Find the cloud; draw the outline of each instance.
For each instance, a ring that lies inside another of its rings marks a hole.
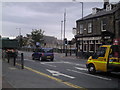
[[[81,5],[80,3],[66,2],[3,2],[3,7],[2,11],[3,18],[2,16],[3,26],[3,35],[7,35],[8,36],[12,35],[14,36],[18,35],[18,30],[15,29],[17,28],[21,28],[22,32],[23,35],[27,35],[26,34],[31,32],[33,28],[34,29],[42,29],[44,30],[46,35],[54,36],[60,39],[61,37],[60,31],[61,29],[61,22],[63,19],[64,11],[66,8],[66,34],[67,32],[66,37],[70,39],[74,38],[73,37],[72,30],[72,28],[76,26],[76,20],[80,19],[81,17]],[[84,15],[87,15],[92,12],[91,11],[92,7],[102,7],[102,3],[90,3],[84,2]]]

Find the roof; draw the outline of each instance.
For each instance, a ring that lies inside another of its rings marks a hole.
[[[98,17],[106,15],[108,15],[112,14],[120,8],[119,4],[120,4],[119,2],[118,5],[118,6],[109,11],[106,11],[106,9],[104,9],[100,11],[99,11],[95,14],[90,14],[84,17],[83,16],[83,20],[82,18],[77,20],[76,22],[84,20]]]

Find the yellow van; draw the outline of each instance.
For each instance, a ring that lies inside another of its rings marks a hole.
[[[97,52],[92,55],[94,56],[90,56],[86,64],[87,69],[88,67],[88,72],[92,74],[95,74],[96,71],[110,72],[114,71],[112,72],[120,72],[120,46],[118,45],[103,45],[102,46],[101,45],[97,51],[95,51]]]

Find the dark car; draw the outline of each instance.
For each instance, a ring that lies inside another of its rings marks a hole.
[[[48,60],[48,59],[52,61],[54,60],[54,58],[53,49],[51,48],[41,48],[41,49],[34,51],[33,55],[32,53],[32,58],[33,60],[37,59],[41,61],[44,60]]]

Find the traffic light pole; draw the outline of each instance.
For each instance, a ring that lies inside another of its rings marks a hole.
[[[67,56],[67,45],[65,45],[66,47],[65,52],[65,56]]]

